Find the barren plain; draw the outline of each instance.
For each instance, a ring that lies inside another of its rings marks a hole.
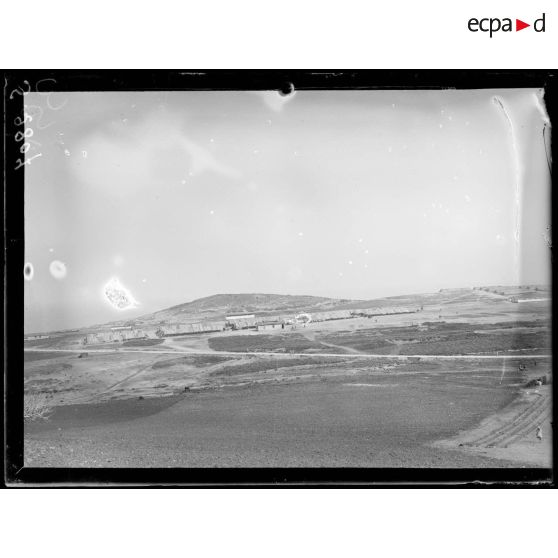
[[[202,314],[214,319],[230,311],[254,312],[264,318],[318,309],[361,308],[365,305],[410,307],[407,313],[303,323],[288,323],[274,331],[232,330],[83,346],[79,345],[84,332],[63,333],[25,342],[24,389],[27,397],[42,395],[52,412],[46,420],[25,421],[25,466],[40,467],[551,467],[552,374],[549,289],[540,286],[460,289],[374,301],[336,301],[306,297],[280,297],[280,307],[273,309],[273,295],[245,295],[227,307],[227,294],[143,317],[142,325],[180,319],[194,321]]]

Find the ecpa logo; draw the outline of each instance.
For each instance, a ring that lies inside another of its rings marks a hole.
[[[484,18],[480,19],[472,18],[468,20],[468,29],[472,32],[488,32],[491,39],[495,32],[510,32],[514,31],[511,18]],[[535,20],[532,26],[535,32],[545,32],[545,13],[543,13],[541,17]],[[531,24],[525,22],[519,19],[515,19],[515,32],[531,27]]]

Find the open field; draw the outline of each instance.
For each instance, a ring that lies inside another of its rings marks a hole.
[[[269,335],[264,333],[256,335],[238,335],[223,337],[214,337],[209,340],[209,347],[214,350],[219,351],[248,352],[256,352],[260,351],[269,352],[303,352],[313,350],[311,349],[319,350],[323,348],[319,343],[312,342],[302,335],[295,332],[286,332],[288,333]]]
[[[550,459],[549,385],[544,404],[533,402],[533,381],[538,378],[552,382],[549,302],[542,300],[513,303],[500,287],[488,291],[464,290],[397,298],[396,304],[415,304],[422,309],[415,313],[323,321],[271,331],[227,331],[161,339],[140,339],[79,348],[76,334],[26,342],[24,386],[27,393],[46,394],[54,411],[48,421],[26,424],[25,464],[39,466],[279,466],[453,467],[548,466]],[[533,437],[539,422],[544,425],[544,443]],[[363,309],[363,301],[339,303]],[[310,300],[317,305],[332,304],[327,300]],[[521,289],[520,294],[528,299],[529,289]]]
[[[130,361],[130,354],[102,355],[96,365],[100,371],[112,359],[120,359],[119,376],[103,376],[105,384],[92,383],[77,392],[74,405],[65,390],[61,395],[66,399],[47,422],[26,424],[26,463],[35,466],[339,466],[428,466],[455,467],[546,466],[549,458],[548,447],[536,446],[541,453],[536,462],[524,453],[488,454],[463,449],[456,443],[450,446],[429,445],[439,440],[454,437],[513,404],[533,374],[549,373],[548,360],[525,361],[527,368],[519,371],[518,360],[466,361],[369,359],[244,355],[229,358],[216,355],[152,356],[149,364],[142,358]],[[64,358],[55,365],[69,364]]]
[[[542,349],[545,353],[551,349],[551,340],[548,328],[540,327],[540,322],[527,322],[516,328],[512,323],[506,322],[502,324],[478,324],[474,329],[467,323],[454,323],[432,322],[415,326],[338,332],[322,336],[317,339],[333,344],[352,348],[361,352],[396,354],[416,354],[419,346],[421,353],[434,355],[479,354],[493,354],[503,351],[509,351]]]
[[[74,406],[63,409],[46,424],[32,424],[27,427],[26,465],[39,466],[138,467],[266,467],[270,466],[445,467],[510,467],[518,463],[450,449],[431,448],[428,444],[441,437],[448,437],[475,424],[488,413],[496,413],[514,399],[515,388],[494,383],[479,388],[469,381],[461,384],[417,376],[401,374],[397,376],[340,378],[323,382],[271,384],[189,393],[180,397],[156,398],[156,405],[148,401],[116,401],[103,404]]]

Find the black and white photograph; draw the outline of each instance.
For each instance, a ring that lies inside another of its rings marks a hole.
[[[23,466],[34,469],[106,469],[324,468],[456,470],[552,469],[551,125],[543,87],[479,88],[304,88],[290,83],[279,89],[161,89],[81,90],[60,90],[54,77],[20,90],[24,181],[23,338]]]

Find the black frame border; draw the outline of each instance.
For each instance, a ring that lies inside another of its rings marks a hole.
[[[375,486],[408,487],[552,487],[555,481],[553,469],[530,468],[482,469],[433,469],[297,468],[135,469],[23,468],[23,283],[21,274],[24,264],[24,169],[15,170],[14,166],[21,155],[14,137],[24,126],[17,126],[13,119],[23,115],[23,95],[13,92],[19,88],[35,90],[37,82],[42,82],[41,91],[71,91],[274,90],[285,93],[292,89],[309,90],[355,89],[384,90],[544,88],[546,107],[552,124],[557,122],[558,78],[555,70],[191,70],[18,70],[4,72],[4,242],[4,396],[2,403],[4,426],[1,434],[4,442],[3,481],[8,487],[178,487],[371,487]],[[554,331],[555,295],[552,279],[552,327]],[[556,141],[551,145],[552,161],[556,159]],[[556,455],[556,437],[554,437],[552,454]],[[553,402],[557,389],[553,381]]]

